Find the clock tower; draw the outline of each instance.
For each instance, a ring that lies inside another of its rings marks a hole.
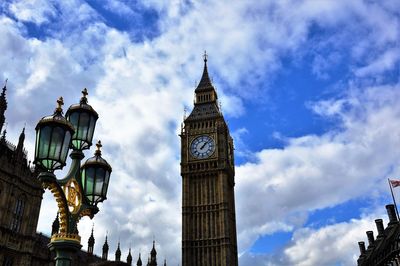
[[[204,54],[204,68],[201,80],[196,89],[194,107],[189,116],[184,120],[181,133],[181,171],[183,191],[182,198],[182,266],[238,266],[238,260],[234,192],[234,169],[233,140],[229,133],[229,130],[218,104],[216,91],[209,78],[207,66],[207,55]]]

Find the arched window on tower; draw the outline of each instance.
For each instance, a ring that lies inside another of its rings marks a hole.
[[[13,211],[13,215],[11,223],[11,230],[15,232],[19,232],[21,228],[21,224],[23,220],[23,216],[25,205],[25,196],[21,195],[16,201],[15,206]]]

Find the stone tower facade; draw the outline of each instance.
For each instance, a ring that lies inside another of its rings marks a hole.
[[[204,55],[204,68],[201,80],[196,89],[194,107],[191,113],[184,121],[181,132],[181,171],[183,191],[182,200],[182,266],[238,266],[234,189],[234,167],[233,140],[230,135],[228,126],[220,110],[216,91],[209,78],[207,66],[207,55]]]

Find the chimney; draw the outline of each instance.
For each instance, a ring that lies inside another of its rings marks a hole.
[[[395,211],[395,208],[393,204],[388,204],[387,206],[386,204],[387,214],[388,212],[389,221],[388,225],[392,225],[398,223],[397,215]]]
[[[358,243],[360,251],[360,256],[366,255],[365,254],[366,250],[365,246],[365,242],[363,241],[359,242]]]
[[[385,234],[384,230],[383,221],[382,219],[376,219],[375,221],[378,233],[377,238],[377,240],[380,239],[384,238]]]
[[[373,231],[368,231],[366,232],[368,239],[369,244],[368,248],[372,247],[374,244],[374,238]]]

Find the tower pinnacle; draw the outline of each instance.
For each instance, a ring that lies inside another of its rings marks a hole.
[[[7,78],[4,85],[4,87],[2,89],[2,93],[0,95],[0,133],[2,129],[5,121],[5,112],[7,108],[7,103],[5,93],[6,95],[7,83]]]
[[[150,264],[148,265],[153,266],[157,266],[157,253],[155,247],[155,242],[153,239],[153,245],[152,249],[150,253]]]
[[[108,256],[109,246],[107,242],[107,233],[106,235],[105,242],[102,249],[103,253],[102,254],[102,258],[103,260],[107,260]]]
[[[137,266],[142,266],[141,253],[139,253],[139,257],[137,261]]]
[[[118,242],[118,246],[115,254],[115,261],[120,261],[121,257],[120,242]]]
[[[23,146],[25,138],[25,127],[24,127],[19,137],[19,140],[17,145],[16,152],[18,157],[22,158],[23,154]]]
[[[196,93],[204,91],[214,90],[214,88],[209,77],[207,65],[208,57],[207,53],[205,52],[203,56],[204,61],[204,65],[203,72],[201,79],[195,91]]]
[[[59,231],[59,226],[60,228],[59,221],[59,214],[57,211],[57,215],[52,225],[52,231],[51,235],[57,234]]]
[[[129,252],[127,258],[127,263],[128,265],[132,265],[132,261],[131,248],[129,248]]]
[[[94,246],[95,242],[95,239],[93,233],[94,229],[94,225],[93,224],[91,234],[88,240],[88,252],[91,256],[93,253]]]

